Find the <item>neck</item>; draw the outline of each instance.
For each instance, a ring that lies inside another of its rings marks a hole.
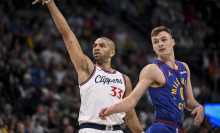
[[[172,68],[174,68],[175,69],[179,67],[175,64],[175,60],[174,53],[173,53],[169,56],[158,56],[158,59],[162,61],[168,65]]]
[[[98,66],[104,70],[110,72],[114,72],[114,69],[111,68],[111,64],[109,63],[100,63],[96,62],[97,67]]]

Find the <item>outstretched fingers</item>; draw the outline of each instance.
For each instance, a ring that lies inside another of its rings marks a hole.
[[[32,2],[32,4],[35,4],[41,1],[37,0],[34,0],[36,1]]]
[[[193,114],[191,115],[196,114],[196,117],[194,119],[194,125],[200,125],[202,122],[204,118],[204,114],[203,107],[197,107],[196,110],[195,108],[191,114]]]

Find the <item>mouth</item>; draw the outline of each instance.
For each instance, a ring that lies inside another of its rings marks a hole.
[[[94,55],[96,57],[100,55],[100,53],[99,52],[95,52]]]
[[[165,51],[165,48],[163,48],[158,51],[163,52]]]

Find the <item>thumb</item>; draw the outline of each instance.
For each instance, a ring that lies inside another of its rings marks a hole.
[[[109,108],[106,108],[104,113],[105,115],[109,113]]]
[[[192,113],[190,114],[192,115],[196,114],[197,110],[198,109],[194,109]]]

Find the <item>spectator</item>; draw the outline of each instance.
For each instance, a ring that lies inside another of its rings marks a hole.
[[[4,109],[4,113],[1,114],[1,117],[5,124],[5,125],[9,125],[9,123],[11,119],[17,117],[13,114],[12,113],[13,110],[11,104],[7,103],[9,104],[5,104]]]
[[[44,130],[42,126],[41,127],[41,122],[40,118],[36,118],[34,122],[32,122],[31,129],[32,133],[44,133]]]
[[[7,133],[7,130],[5,129],[7,129],[3,122],[2,118],[0,116],[0,132],[3,133]]]
[[[197,97],[197,101],[201,104],[204,105],[206,103],[211,103],[211,98],[210,94],[207,90],[205,85],[202,85],[201,88],[201,94]]]
[[[32,115],[32,121],[34,124],[36,120],[38,122],[37,125],[41,124],[39,123],[41,122],[48,123],[48,118],[46,113],[45,106],[42,104],[38,104],[37,108],[37,112],[36,113]],[[38,120],[35,119],[39,118],[38,119]]]
[[[16,133],[25,133],[25,131],[24,124],[22,122],[18,122],[16,128]],[[38,133],[40,133],[39,131]]]
[[[210,65],[209,68],[209,72],[211,76],[211,77],[213,80],[213,86],[214,90],[218,90],[219,92],[220,85],[219,86],[220,80],[220,64],[218,56],[215,54],[214,55],[213,61]]]

